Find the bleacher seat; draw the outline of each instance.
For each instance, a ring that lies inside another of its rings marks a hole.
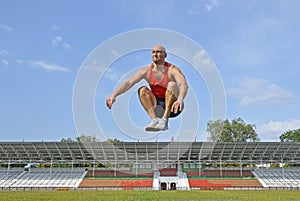
[[[51,172],[49,168],[33,168],[29,171],[11,171],[7,173],[3,171],[0,172],[0,187],[5,188],[32,188],[36,187],[45,188],[62,187],[73,188],[77,188],[87,172],[82,168],[75,168],[72,170],[68,168],[52,168]]]
[[[297,169],[286,169],[274,168],[272,169],[257,169],[253,171],[253,173],[258,179],[262,184],[265,187],[300,187],[300,175]]]

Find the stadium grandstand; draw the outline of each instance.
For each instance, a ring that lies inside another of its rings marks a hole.
[[[0,142],[0,190],[72,190],[101,189],[126,190],[130,189],[163,190],[242,189],[280,189],[284,188],[300,189],[300,143],[260,142],[235,143],[189,142],[60,142]]]

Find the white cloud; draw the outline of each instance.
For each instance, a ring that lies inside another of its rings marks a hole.
[[[63,48],[67,50],[71,50],[72,49],[71,45],[65,42],[62,46],[63,46]]]
[[[15,62],[19,64],[23,64],[23,61],[21,60],[15,60]]]
[[[204,50],[200,50],[202,51],[197,52],[193,57],[192,61],[194,66],[197,66],[199,69],[200,70],[204,72],[211,72],[215,67],[213,63]]]
[[[0,52],[0,57],[3,57],[1,59],[1,63],[5,65],[5,66],[9,66],[9,63],[8,58],[9,58],[11,54],[7,51],[3,49],[1,49]]]
[[[60,46],[67,50],[71,50],[72,49],[71,45],[65,42],[64,41],[62,37],[63,36],[56,36],[52,41],[52,45],[56,47],[59,47]]]
[[[1,49],[0,52],[0,56],[2,56],[6,57],[10,55],[11,54],[7,51],[3,49]]]
[[[187,14],[193,16],[200,14],[205,10],[208,11],[210,11],[215,8],[219,6],[220,4],[220,0],[206,0],[207,3],[203,3],[202,1],[192,1],[190,5],[188,11],[187,9]]]
[[[235,87],[229,88],[225,91],[227,91],[227,95],[230,95],[236,98],[240,99],[240,105],[244,107],[246,106],[255,105],[270,105],[291,104],[292,102],[295,98],[293,94],[289,91],[280,86],[261,79],[247,78],[242,81],[239,87]]]
[[[11,32],[12,32],[12,28],[6,25],[0,24],[0,28],[6,31]]]
[[[6,66],[9,66],[9,64],[7,60],[6,59],[2,59],[2,63]]]
[[[95,73],[103,74],[103,78],[107,79],[110,81],[117,81],[121,79],[124,74],[124,72],[119,71],[113,68],[114,67],[107,68],[107,66],[97,59],[90,59],[84,64],[83,69],[91,71],[95,71]]]
[[[263,141],[280,141],[279,136],[280,138],[280,135],[289,130],[293,130],[298,129],[300,128],[300,119],[293,119],[290,121],[271,121],[257,128],[257,132],[262,142]]]
[[[37,68],[45,70],[49,72],[54,71],[67,72],[71,72],[68,69],[62,66],[57,65],[53,64],[50,64],[43,61],[38,61],[32,60],[28,62],[31,66]]]
[[[210,2],[209,3],[205,5],[205,7],[207,11],[211,11],[213,8],[218,7],[220,3],[219,0],[210,0]]]
[[[60,42],[61,44],[62,41],[62,37],[60,36],[56,36],[52,41],[52,45],[54,46],[58,46]]]

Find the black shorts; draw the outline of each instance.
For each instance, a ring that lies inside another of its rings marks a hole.
[[[157,117],[162,118],[165,110],[165,99],[163,98],[156,98],[157,102],[157,104],[155,108],[155,112]],[[182,112],[180,111],[176,112],[178,113],[171,112],[169,117],[171,118],[176,117]]]

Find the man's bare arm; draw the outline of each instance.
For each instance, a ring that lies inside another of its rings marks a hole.
[[[181,101],[183,101],[183,99],[184,99],[186,95],[188,90],[188,86],[187,81],[184,75],[178,67],[172,65],[171,70],[172,75],[174,78],[179,87],[179,93],[177,99]]]
[[[141,80],[146,78],[146,69],[144,68],[142,68],[134,75],[126,81],[119,86],[106,100],[106,105],[110,110],[113,104],[116,100],[116,97],[124,93],[134,86],[137,83],[141,81]]]
[[[186,95],[188,90],[188,86],[187,81],[184,75],[179,68],[173,65],[171,67],[171,74],[174,78],[179,87],[179,91],[177,99],[173,104],[171,110],[172,111],[175,113],[176,113],[183,110],[183,101]]]

